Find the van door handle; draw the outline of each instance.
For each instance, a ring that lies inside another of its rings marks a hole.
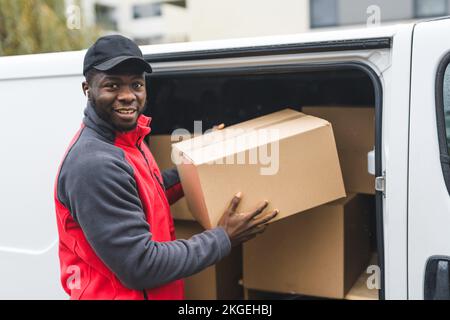
[[[427,264],[425,273],[424,292],[424,300],[450,300],[450,257],[440,256],[434,256],[429,258]]]

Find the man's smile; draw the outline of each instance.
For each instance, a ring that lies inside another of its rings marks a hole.
[[[118,108],[114,108],[113,110],[116,116],[117,116],[121,119],[127,121],[133,120],[136,116],[137,112],[137,108],[131,107],[122,107]]]

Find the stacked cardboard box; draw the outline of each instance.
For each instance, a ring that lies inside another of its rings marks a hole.
[[[346,191],[350,193],[356,193],[375,194],[375,177],[368,173],[368,153],[374,149],[375,141],[375,108],[368,106],[353,107],[337,106],[316,106],[314,107],[303,107],[302,111],[306,113],[329,121],[332,125],[336,141]]]
[[[274,223],[268,227],[265,233],[244,244],[244,266],[243,283],[246,288],[276,292],[297,294],[320,297],[339,298],[344,298],[347,293],[367,266],[370,258],[369,219],[372,204],[368,196],[351,194],[346,198],[315,208]]]

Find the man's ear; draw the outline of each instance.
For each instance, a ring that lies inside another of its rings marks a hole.
[[[82,89],[85,96],[89,97],[89,85],[85,80],[82,84]]]

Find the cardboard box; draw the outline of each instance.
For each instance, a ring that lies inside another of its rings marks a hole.
[[[307,114],[322,118],[328,121],[332,124],[341,165],[346,191],[356,193],[375,194],[375,177],[368,173],[368,152],[374,149],[375,141],[375,109],[372,107],[350,107],[338,106],[326,107],[318,106],[316,107],[303,107],[302,111]]]
[[[239,300],[243,299],[243,287],[238,283],[242,278],[242,247],[240,246],[232,249],[231,253],[226,257],[215,265],[211,266],[200,272],[185,279],[185,299],[192,300],[222,300],[226,299],[235,300]],[[205,231],[196,221],[175,221],[175,225],[176,235],[178,239],[188,239],[194,235]]]
[[[163,135],[150,135],[147,139],[148,145],[161,171],[167,169],[174,167],[175,165],[171,158],[172,146],[173,143],[171,135],[167,134]],[[297,116],[298,112],[291,109],[285,109],[275,113],[250,120],[237,125],[242,130],[246,130],[264,125],[268,120],[273,121],[277,121],[290,118]],[[196,221],[189,209],[186,198],[182,198],[172,205],[171,206],[171,211],[172,215],[175,220],[183,220]],[[224,135],[221,133],[226,131],[225,130],[230,131],[229,128],[233,129],[237,126],[229,126],[224,130],[219,132],[212,132],[208,133],[211,138],[222,139]],[[190,136],[183,136],[181,141],[186,141],[190,139]],[[190,142],[185,144],[186,146],[190,146]]]
[[[302,214],[293,216],[269,225],[266,231],[254,239],[247,242],[243,245],[244,259],[243,283],[245,288],[274,292],[333,298],[344,298],[347,293],[367,266],[370,258],[369,217],[373,204],[370,200],[370,196],[360,195],[349,195],[348,197],[310,210]]]
[[[175,165],[171,159],[171,152],[172,146],[171,135],[150,135],[147,141],[150,149],[161,171],[167,169],[174,167]],[[185,198],[182,198],[175,203],[170,208],[173,218],[177,220],[187,220],[196,221],[190,212]]]
[[[204,138],[200,137],[174,144],[172,152],[177,164],[189,209],[204,228],[215,227],[233,197],[239,190],[244,194],[239,207],[240,212],[253,210],[257,204],[266,199],[270,202],[267,211],[277,208],[281,211],[273,221],[275,221],[345,196],[343,181],[331,125],[327,121],[292,110],[284,110],[274,114],[242,123],[214,133]],[[258,128],[249,132],[248,128]],[[239,134],[235,134],[238,129],[242,130]]]

